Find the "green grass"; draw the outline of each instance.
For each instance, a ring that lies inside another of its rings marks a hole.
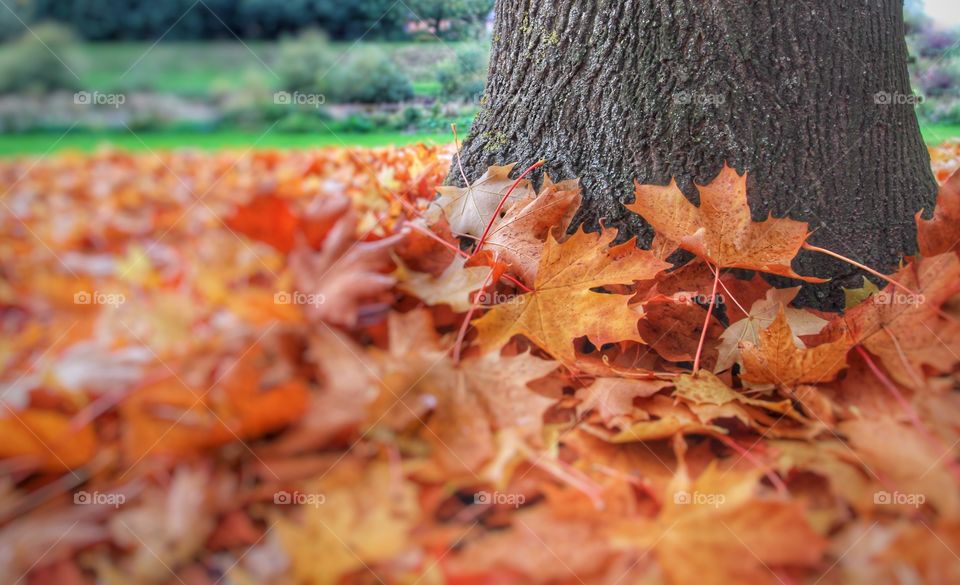
[[[372,147],[391,145],[405,145],[419,142],[430,143],[444,143],[452,141],[449,135],[438,134],[373,133],[363,134],[290,134],[271,132],[264,135],[256,132],[226,131],[203,133],[184,131],[159,131],[155,132],[139,132],[135,135],[128,132],[73,132],[63,136],[57,133],[0,134],[0,156],[33,155],[65,150],[78,150],[87,152],[106,146],[137,151],[194,148],[207,150],[233,148],[241,149],[254,148],[303,148],[328,146],[337,147],[349,146]]]
[[[925,124],[921,123],[921,132],[926,142],[931,145],[939,144],[947,140],[960,138],[960,125],[942,124]]]
[[[411,134],[395,132],[359,133],[285,133],[273,131],[265,134],[235,130],[207,132],[185,131],[146,131],[135,134],[127,132],[98,132],[74,131],[64,136],[54,132],[44,132],[21,134],[0,134],[0,156],[34,155],[63,150],[91,151],[103,145],[132,150],[156,150],[182,148],[214,149],[231,148],[301,148],[331,146],[335,147],[350,146],[373,147],[391,145],[404,145],[418,142],[433,143],[447,143],[451,141],[450,134]],[[927,144],[937,144],[952,138],[960,138],[960,125],[925,125],[922,131]]]

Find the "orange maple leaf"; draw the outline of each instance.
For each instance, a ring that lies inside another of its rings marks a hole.
[[[510,207],[502,218],[496,218],[485,244],[485,248],[498,252],[503,261],[510,265],[510,271],[527,284],[534,282],[547,233],[552,232],[559,235],[564,232],[574,212],[579,206],[581,189],[575,179],[554,184],[547,176],[539,194],[530,191]]]
[[[847,334],[843,334],[839,339],[810,348],[797,347],[795,337],[787,320],[783,305],[780,305],[776,317],[770,326],[758,333],[758,345],[745,341],[740,344],[742,358],[744,369],[741,376],[744,381],[754,384],[774,384],[791,388],[800,384],[826,382],[832,380],[847,365],[846,356],[852,344]]]
[[[657,259],[648,251],[638,249],[632,240],[614,247],[608,247],[615,237],[615,230],[606,230],[600,235],[588,234],[580,230],[560,245],[549,233],[543,252],[533,292],[515,297],[508,302],[498,305],[474,323],[479,333],[479,343],[484,352],[501,347],[514,335],[522,334],[567,365],[577,361],[572,339],[585,336],[598,345],[618,341],[642,341],[637,329],[637,320],[643,315],[627,305],[631,297],[624,295],[598,293],[591,290],[605,285],[628,284],[652,278],[670,265]]]
[[[779,580],[768,566],[811,566],[819,561],[826,546],[826,540],[812,529],[800,502],[769,499],[756,494],[759,472],[743,473],[730,470],[722,471],[715,464],[711,464],[690,486],[675,485],[656,521],[654,529],[648,526],[625,526],[624,533],[642,545],[652,547],[670,583],[674,585],[724,585],[736,582],[755,584],[773,584]]]
[[[68,415],[53,411],[32,408],[18,413],[8,410],[11,416],[0,419],[0,434],[4,439],[0,443],[0,459],[15,457],[26,457],[42,471],[60,473],[83,466],[97,453],[98,440],[91,424],[75,430],[71,425],[71,419]]]
[[[747,174],[738,175],[734,169],[725,165],[717,177],[707,185],[697,185],[701,203],[700,207],[693,205],[681,192],[674,180],[667,186],[635,184],[636,201],[626,207],[640,215],[656,230],[661,245],[655,243],[654,248],[660,248],[666,239],[672,248],[681,247],[721,268],[743,268],[815,282],[825,282],[821,279],[797,275],[789,265],[808,236],[806,223],[784,218],[769,218],[762,222],[752,222],[746,189]]]
[[[953,318],[944,315],[941,308],[953,295],[960,291],[960,259],[952,252],[928,258],[921,258],[897,272],[893,279],[913,292],[907,292],[891,285],[849,310],[842,321],[833,322],[829,328],[848,327],[854,339],[880,360],[895,381],[907,387],[919,388],[924,386],[926,377],[922,366],[927,365],[939,372],[950,371],[960,360],[960,324]]]
[[[358,241],[356,237],[357,219],[354,213],[347,213],[336,224],[328,235],[320,252],[315,252],[304,242],[300,242],[289,255],[289,261],[298,290],[286,293],[310,295],[306,299],[316,301],[303,304],[308,319],[352,327],[358,323],[362,302],[388,291],[394,284],[396,279],[382,272],[391,264],[388,255],[390,248],[403,238],[402,233],[371,242]]]
[[[924,256],[931,256],[955,250],[960,240],[960,170],[957,170],[940,186],[937,197],[934,216],[928,220],[921,218],[922,210],[917,212],[915,217],[918,231],[917,237],[920,253]]]

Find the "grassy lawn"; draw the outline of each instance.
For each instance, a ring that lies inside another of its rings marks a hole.
[[[107,145],[130,150],[188,148],[210,149],[229,148],[302,148],[326,146],[353,146],[370,147],[411,144],[416,142],[437,143],[447,143],[452,141],[450,134],[411,134],[395,132],[359,133],[286,133],[273,131],[266,134],[255,132],[226,130],[207,133],[192,131],[165,131],[139,132],[135,135],[128,132],[72,132],[64,136],[58,133],[0,134],[0,156],[11,156],[37,154],[68,149],[88,151]],[[927,125],[922,128],[924,138],[928,144],[938,144],[949,139],[960,138],[960,125]]]
[[[951,139],[960,139],[960,125],[940,124],[941,125],[925,124],[921,123],[921,131],[927,144],[935,145]]]
[[[99,147],[106,146],[132,150],[156,150],[180,148],[216,149],[227,148],[302,148],[326,146],[340,147],[345,146],[373,147],[391,145],[402,145],[420,142],[431,143],[446,143],[453,139],[447,134],[370,133],[360,134],[291,134],[272,132],[265,135],[254,132],[226,131],[207,133],[168,131],[155,132],[139,132],[135,135],[128,132],[105,133],[73,132],[63,136],[57,133],[0,134],[0,156],[33,155],[62,150],[92,151]]]

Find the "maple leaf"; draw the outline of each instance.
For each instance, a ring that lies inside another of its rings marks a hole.
[[[938,520],[931,526],[924,522],[919,525],[905,526],[889,546],[884,555],[885,560],[894,562],[899,567],[911,567],[916,573],[920,583],[960,583],[960,564],[957,560],[955,551],[960,550],[960,523],[956,519]]]
[[[210,490],[216,483],[208,471],[181,466],[174,471],[168,486],[151,486],[134,506],[126,505],[110,520],[109,526],[114,541],[120,546],[134,551],[124,569],[127,579],[143,583],[156,582],[170,577],[171,567],[178,567],[192,558],[202,549],[207,537],[214,529],[214,516],[202,512],[216,508],[216,502]]]
[[[787,476],[791,471],[800,470],[814,473],[827,479],[833,492],[852,505],[858,512],[867,513],[875,507],[874,496],[879,487],[869,476],[869,472],[863,469],[848,445],[839,440],[832,439],[812,442],[779,440],[770,442],[777,455],[777,465],[782,475]]]
[[[0,459],[15,457],[25,457],[40,470],[56,473],[60,473],[83,466],[96,455],[98,447],[98,439],[91,424],[78,429],[72,428],[70,417],[58,412],[31,408],[18,413],[8,410],[8,416],[0,419],[0,434],[5,438],[0,443]]]
[[[275,521],[280,540],[290,559],[290,568],[286,582],[314,585],[337,585],[351,572],[400,556],[406,551],[416,552],[417,546],[409,534],[421,516],[414,484],[393,474],[385,463],[378,462],[362,467],[353,462],[335,467],[329,475],[303,486],[298,492],[324,498],[321,505],[301,505],[301,514],[297,517],[277,516]]]
[[[789,326],[795,336],[813,335],[818,333],[827,325],[827,321],[805,310],[791,308],[787,306],[799,291],[799,286],[785,289],[768,289],[764,298],[754,302],[745,318],[732,322],[720,337],[721,343],[718,349],[719,355],[714,371],[719,372],[728,369],[740,361],[740,342],[747,342],[755,345],[759,343],[759,335],[761,330],[770,326],[782,309]],[[798,337],[794,342],[800,342]]]
[[[777,583],[779,578],[770,570],[769,566],[811,566],[818,563],[826,546],[826,540],[811,528],[801,503],[768,499],[756,495],[759,472],[749,473],[722,471],[711,463],[692,485],[675,485],[653,527],[643,525],[636,527],[624,526],[623,531],[630,540],[654,550],[660,564],[672,585],[724,585],[739,582],[759,585]]]
[[[359,426],[366,419],[368,406],[376,397],[376,388],[374,364],[362,347],[346,335],[322,324],[310,336],[308,358],[316,365],[322,381],[319,389],[310,393],[309,402],[300,420],[289,430],[277,438],[270,447],[270,452],[289,453],[299,453],[322,447],[339,434]]]
[[[450,571],[455,576],[468,576],[495,569],[507,569],[525,576],[524,583],[556,583],[583,580],[607,566],[607,559],[616,552],[604,535],[602,523],[595,519],[559,513],[547,507],[539,506],[515,514],[513,525],[506,530],[490,531],[467,545],[461,553],[450,563]]]
[[[577,390],[576,397],[582,401],[577,407],[578,416],[582,416],[586,413],[595,410],[605,424],[615,423],[626,418],[636,410],[633,399],[651,396],[664,388],[671,386],[672,382],[660,380],[634,380],[618,378],[598,378],[589,387]]]
[[[493,456],[493,434],[506,429],[516,430],[522,437],[537,436],[541,430],[543,413],[556,401],[536,393],[528,387],[529,382],[545,376],[558,367],[558,363],[533,357],[528,353],[511,356],[488,354],[468,357],[456,365],[440,346],[429,312],[419,309],[405,315],[391,314],[388,319],[391,342],[389,355],[381,357],[384,389],[374,411],[384,413],[378,417],[399,426],[415,421],[425,427],[425,439],[434,446],[434,455],[447,472],[475,471]],[[433,411],[427,420],[424,404]]]
[[[494,269],[489,266],[464,266],[469,258],[457,256],[437,278],[425,273],[407,271],[405,266],[399,266],[397,274],[400,281],[399,288],[421,299],[430,305],[446,304],[457,312],[467,312],[474,302],[472,293],[497,280],[493,276]]]
[[[884,478],[885,490],[909,494],[922,495],[938,512],[942,517],[957,518],[960,513],[960,492],[957,480],[948,467],[949,456],[940,448],[935,448],[924,434],[915,428],[890,417],[866,419],[862,418],[841,422],[838,427],[841,434],[847,438],[859,461],[873,474]],[[874,499],[874,504],[881,506],[898,506],[905,509],[917,507],[902,501],[885,500]]]
[[[573,214],[579,206],[581,191],[577,180],[570,180],[554,184],[547,175],[539,194],[530,191],[511,206],[502,217],[495,220],[485,242],[485,248],[499,253],[499,257],[510,265],[510,272],[529,285],[534,282],[547,234],[551,232],[558,236],[566,231]]]
[[[642,303],[644,317],[638,324],[639,333],[658,354],[671,361],[693,361],[704,326],[704,310],[696,304],[686,299],[674,300],[670,298],[658,295]],[[712,315],[708,324],[708,336],[714,338],[720,336],[723,329],[721,323]]]
[[[933,217],[928,220],[922,218],[922,210],[917,212],[915,218],[917,225],[917,236],[920,254],[924,256],[932,256],[955,250],[960,240],[960,170],[956,170],[940,187],[938,193]]]
[[[674,379],[674,384],[676,388],[675,395],[691,404],[691,410],[698,412],[697,406],[703,405],[724,406],[733,403],[762,408],[782,414],[801,422],[805,422],[802,418],[793,408],[790,400],[774,401],[754,399],[732,389],[714,374],[704,369],[691,374],[681,374]]]
[[[960,260],[953,252],[928,258],[921,258],[900,270],[892,278],[913,292],[906,292],[892,285],[849,310],[843,319],[831,325],[833,330],[847,328],[854,339],[880,360],[895,381],[906,387],[921,388],[925,385],[926,375],[922,366],[928,366],[939,372],[949,372],[960,359],[960,324],[953,318],[944,315],[940,308],[960,290]]]
[[[441,196],[431,204],[442,210],[455,234],[480,237],[493,216],[495,211],[503,197],[515,181],[508,177],[516,164],[501,166],[492,166],[478,179],[465,188],[450,186],[441,186],[436,189]],[[505,206],[510,206],[520,199],[525,198],[532,189],[529,180],[522,180],[507,200]]]
[[[173,375],[139,387],[120,406],[121,416],[125,422],[122,443],[124,454],[129,461],[135,462],[149,454],[189,455],[210,447],[259,436],[279,429],[303,416],[310,392],[302,379],[290,379],[260,386],[269,357],[260,349],[251,348],[237,360],[229,360],[230,367],[212,388],[195,388],[187,385],[182,378]]]
[[[479,333],[478,343],[485,352],[501,347],[514,335],[522,334],[565,364],[573,364],[576,360],[572,339],[586,335],[595,345],[626,340],[642,341],[635,325],[641,314],[628,307],[629,296],[592,292],[593,288],[616,284],[627,284],[651,278],[670,265],[653,257],[649,251],[637,249],[634,239],[611,248],[606,247],[614,238],[614,230],[607,230],[597,235],[587,234],[580,229],[562,244],[557,243],[552,234],[548,234],[533,291],[496,306],[474,323]]]
[[[263,241],[285,253],[292,249],[299,222],[291,210],[288,202],[273,195],[268,195],[255,198],[248,203],[237,208],[232,216],[226,218],[226,225],[232,230],[257,240]]]
[[[642,420],[633,424],[610,437],[610,441],[616,443],[627,443],[639,441],[648,441],[671,438],[676,435],[692,433],[701,434],[707,434],[711,433],[722,434],[726,432],[723,428],[705,422],[685,404],[675,402],[667,397],[659,395],[655,395],[641,404],[641,409],[649,415],[656,417],[649,420]]]
[[[635,184],[635,202],[626,207],[642,216],[656,231],[658,236],[693,253],[720,268],[745,268],[815,282],[825,282],[821,279],[797,275],[789,265],[807,238],[807,224],[785,218],[769,218],[763,222],[752,221],[746,193],[746,174],[741,176],[725,164],[715,179],[706,185],[697,185],[701,203],[700,207],[695,206],[686,199],[674,180],[667,186]]]
[[[769,327],[759,333],[759,346],[749,342],[741,342],[741,354],[745,370],[740,374],[743,380],[752,384],[774,384],[790,388],[805,383],[816,383],[830,381],[847,366],[846,355],[852,346],[849,336],[844,335],[838,339],[809,349],[798,344],[787,320],[782,304],[776,317]]]
[[[372,242],[361,242],[356,240],[356,216],[349,212],[331,230],[320,252],[314,252],[302,240],[289,255],[289,262],[298,291],[284,291],[291,299],[295,294],[310,295],[306,298],[317,300],[303,305],[309,319],[349,327],[355,326],[360,318],[362,302],[389,290],[395,283],[394,278],[381,272],[389,265],[389,250],[404,237],[401,233]]]

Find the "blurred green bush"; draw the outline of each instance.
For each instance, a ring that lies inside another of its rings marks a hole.
[[[53,23],[45,23],[32,26],[30,32],[24,30],[0,55],[0,93],[38,93],[56,90],[70,90],[78,88],[79,80],[74,73],[79,67],[74,57],[76,53],[72,48],[76,40],[69,28]]]
[[[486,49],[479,46],[468,46],[458,49],[454,57],[443,62],[437,69],[437,79],[441,86],[441,97],[447,99],[455,99],[471,101],[479,100],[484,91],[489,57]]]

